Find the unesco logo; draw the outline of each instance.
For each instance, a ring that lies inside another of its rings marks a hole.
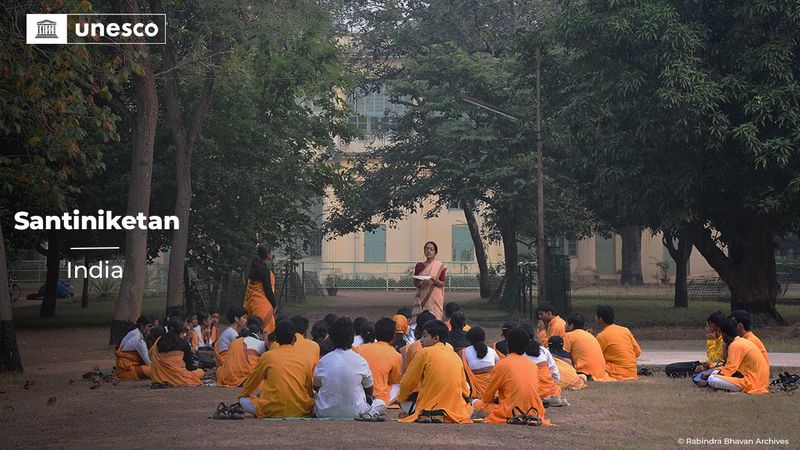
[[[139,14],[137,21],[128,21],[129,15],[118,13],[107,14],[26,14],[26,42],[33,45],[50,44],[108,45],[119,45],[140,43],[149,44],[164,44],[166,40],[166,14]],[[135,42],[128,42],[131,37],[137,38]]]

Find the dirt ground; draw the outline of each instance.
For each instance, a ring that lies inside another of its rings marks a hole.
[[[107,344],[108,329],[77,329],[71,330],[23,331],[17,336],[27,372],[19,376],[0,375],[0,448],[151,448],[155,447],[348,448],[452,448],[503,447],[514,448],[545,447],[592,448],[679,448],[683,439],[719,439],[724,448],[736,447],[728,439],[770,439],[786,443],[771,448],[800,448],[800,432],[797,428],[797,418],[800,414],[800,397],[777,393],[761,396],[715,392],[695,388],[689,380],[669,380],[661,372],[635,382],[594,384],[582,391],[566,393],[571,406],[549,409],[548,416],[556,426],[541,428],[488,424],[454,425],[402,424],[392,420],[375,424],[346,421],[274,421],[264,420],[218,421],[208,419],[219,402],[235,402],[237,389],[210,387],[151,390],[148,382],[122,382],[117,385],[105,384],[90,390],[92,384],[81,380],[81,375],[95,366],[109,372],[113,365],[113,352]],[[403,297],[364,292],[336,299],[333,307],[317,312],[312,305],[289,308],[285,313],[303,313],[313,321],[330,312],[374,319],[391,314],[407,302]],[[447,299],[458,302],[458,292]],[[487,329],[487,334],[493,336],[497,329]]]

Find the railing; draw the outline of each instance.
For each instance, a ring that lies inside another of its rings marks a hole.
[[[14,262],[10,270],[18,284],[25,284],[34,289],[46,282],[47,268],[46,260],[22,260]],[[145,292],[150,295],[166,292],[168,269],[167,264],[147,264]],[[74,278],[69,276],[66,264],[71,263],[73,268],[78,265],[83,266],[85,261],[81,260],[72,261],[62,260],[59,269],[59,280],[69,282],[76,291],[82,287],[83,278]],[[113,293],[118,291],[121,279],[108,278],[90,279],[91,290]],[[105,265],[110,266],[118,265],[124,267],[124,260],[111,260]]]
[[[350,289],[414,290],[413,281],[414,268],[418,261],[371,262],[357,261],[328,261],[316,262],[306,261],[303,269],[307,272],[316,272],[319,276],[321,286]],[[478,267],[476,262],[447,261],[443,263],[447,266],[445,288],[449,290],[470,290],[479,288]]]

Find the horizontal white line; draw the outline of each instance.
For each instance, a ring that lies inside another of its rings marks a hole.
[[[116,246],[118,247],[72,247],[69,249],[74,250],[117,250],[121,247]]]

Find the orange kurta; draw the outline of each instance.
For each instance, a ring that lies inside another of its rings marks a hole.
[[[266,295],[263,285],[260,281],[253,281],[249,279],[243,307],[248,311],[248,316],[258,316],[264,321],[263,328],[267,333],[272,333],[275,329],[275,320],[273,308]],[[270,271],[270,277],[273,293],[275,290],[275,275]]]
[[[760,351],[754,343],[744,338],[738,336],[728,345],[727,360],[725,366],[721,369],[717,377],[732,384],[739,386],[744,393],[753,394],[764,394],[768,393],[769,378],[769,368]],[[743,375],[743,379],[731,376],[738,371]]]
[[[707,355],[707,361],[710,367],[714,367],[720,363],[724,362],[724,347],[723,342],[721,334],[713,339],[706,339]]]
[[[769,367],[769,360],[768,353],[763,343],[752,331],[748,331],[743,337],[749,341],[754,343],[761,353],[765,360]]]
[[[586,379],[578,375],[574,367],[568,362],[554,356],[554,361],[555,361],[560,373],[559,386],[562,389],[569,389],[576,390],[586,388]]]
[[[418,395],[414,413],[399,421],[404,422],[415,422],[420,411],[425,410],[442,409],[446,411],[446,423],[471,423],[472,406],[466,400],[470,393],[462,363],[458,355],[441,343],[438,343],[419,351],[409,366],[400,383],[400,391],[398,395],[398,401],[405,401],[412,392],[418,388]]]
[[[550,371],[550,368],[547,361],[536,362],[538,373],[538,388],[541,398],[556,397],[561,397],[561,390],[559,386],[555,381]]]
[[[250,397],[255,405],[257,417],[272,417],[276,418],[293,417],[308,417],[312,414],[314,402],[313,395],[313,378],[309,358],[301,352],[295,350],[291,344],[281,345],[276,349],[270,349],[261,356],[255,368],[245,382],[239,397]],[[256,390],[260,390],[258,397],[251,397]]]
[[[115,352],[116,359],[115,368],[115,375],[121,380],[136,380],[149,379],[151,375],[151,367],[147,366],[137,351],[122,351],[118,349]]]
[[[256,351],[247,349],[243,338],[240,337],[234,340],[230,345],[226,355],[225,364],[217,369],[216,378],[217,385],[227,387],[238,387],[242,385],[257,365],[259,360],[259,356]]]
[[[497,363],[492,372],[492,376],[480,403],[475,404],[490,413],[484,422],[493,423],[505,423],[513,414],[512,410],[516,406],[525,412],[531,407],[535,407],[544,424],[549,425],[550,421],[545,418],[546,411],[542,403],[538,386],[538,377],[531,376],[537,369],[535,364],[527,356],[510,353],[507,357]],[[499,397],[499,404],[495,405],[493,403],[495,396]]]
[[[175,387],[186,386],[196,386],[201,384],[201,379],[204,372],[202,369],[196,369],[192,371],[187,370],[183,358],[183,351],[172,351],[161,354],[158,350],[157,345],[160,339],[159,337],[150,349],[151,369],[151,378],[153,382],[170,384]]]
[[[550,337],[555,336],[560,336],[563,338],[566,333],[566,321],[559,316],[555,316],[546,326],[546,330],[540,330],[538,333],[538,339],[541,346],[548,347],[548,342]]]
[[[420,340],[418,340],[413,343],[403,347],[404,353],[402,353],[403,358],[403,372],[405,372],[418,352],[423,348]],[[454,351],[454,349],[450,343],[445,343],[445,346],[452,351]]]
[[[353,349],[366,360],[370,368],[374,380],[373,389],[373,395],[377,398],[382,400],[388,405],[390,404],[391,390],[391,385],[399,383],[402,377],[402,357],[394,347],[385,342],[379,341],[372,343],[364,344]]]
[[[609,377],[619,381],[632,380],[638,379],[637,370],[637,358],[641,355],[641,350],[636,340],[628,328],[614,324],[606,326],[597,336],[597,339],[603,352],[603,355],[606,362],[606,371]]]
[[[605,372],[606,365],[602,350],[596,338],[581,328],[565,333],[563,349],[571,354],[574,366],[577,371],[591,375],[594,380],[599,381],[605,380],[607,376]]]
[[[471,386],[471,393],[470,397],[480,399],[483,394],[490,381],[492,371],[485,372],[477,374],[473,372],[468,363],[466,358],[465,351],[462,350],[460,353],[466,376],[470,386]]]

